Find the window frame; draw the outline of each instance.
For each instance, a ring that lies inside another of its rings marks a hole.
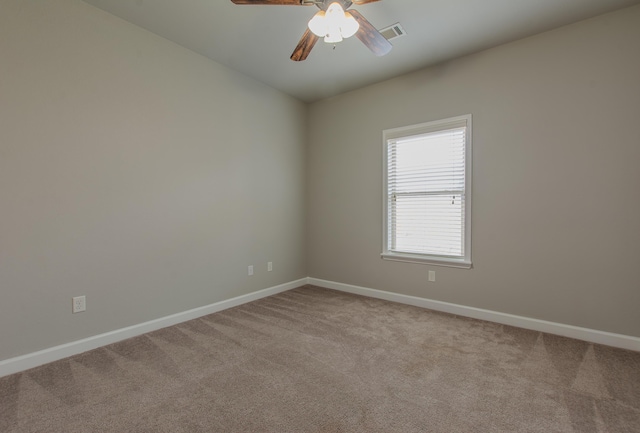
[[[459,116],[413,125],[383,130],[383,157],[383,186],[382,190],[383,200],[383,220],[382,249],[381,258],[386,260],[434,265],[468,269],[472,268],[472,238],[471,234],[472,182],[472,114]],[[465,178],[464,241],[463,246],[464,252],[463,256],[455,257],[393,251],[389,250],[389,211],[388,188],[388,150],[390,141],[412,136],[447,130],[462,126],[466,127],[465,138]]]

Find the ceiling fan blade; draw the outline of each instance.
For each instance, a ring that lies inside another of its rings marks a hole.
[[[308,29],[307,28],[290,58],[294,61],[302,61],[306,59],[319,38]]]
[[[313,2],[309,2],[304,0],[231,0],[233,4],[244,5],[284,5],[305,6],[309,6],[314,4]]]
[[[389,53],[393,46],[369,21],[356,10],[351,9],[348,11],[356,20],[361,25],[355,36],[368,47],[376,56],[383,56]]]
[[[351,0],[351,1],[353,4],[362,5],[364,4],[376,2],[381,1],[379,0]]]

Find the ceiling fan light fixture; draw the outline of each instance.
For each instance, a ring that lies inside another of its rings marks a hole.
[[[326,11],[320,11],[309,21],[308,26],[311,31],[318,37],[324,37],[325,43],[336,43],[341,41],[345,38],[353,36],[359,29],[359,24],[352,15],[344,10],[338,2],[333,2]]]
[[[290,57],[292,61],[298,62],[306,60],[319,38],[324,38],[326,43],[334,44],[355,35],[375,56],[383,56],[389,53],[393,47],[386,37],[381,34],[365,17],[356,10],[350,8],[354,4],[361,6],[381,0],[231,0],[232,3],[239,5],[263,5],[316,6],[320,10],[308,23],[308,27],[304,32],[297,45]],[[405,33],[400,29],[398,33]]]

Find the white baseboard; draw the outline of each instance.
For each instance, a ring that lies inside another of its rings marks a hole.
[[[369,297],[376,298],[482,320],[573,338],[581,340],[640,352],[640,338],[519,316],[395,293],[318,279],[309,277],[276,286],[183,312],[83,339],[21,356],[0,361],[0,377],[19,372],[133,337],[247,303],[293,289],[308,284]]]
[[[503,313],[422,298],[351,285],[313,278],[308,278],[308,284],[331,289],[415,306],[472,318],[484,320],[526,329],[543,332],[609,346],[631,350],[640,352],[640,338],[590,329]]]
[[[150,332],[237,306],[302,286],[308,283],[308,278],[298,280],[258,291],[172,315],[98,335],[13,358],[0,361],[0,377],[5,376],[32,368],[120,341]]]

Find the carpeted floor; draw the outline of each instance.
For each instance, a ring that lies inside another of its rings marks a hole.
[[[279,432],[404,432],[561,432],[594,433],[640,432],[640,353],[623,350],[314,287],[308,286],[115,344],[11,376],[0,378],[0,433],[50,432],[154,432]]]

